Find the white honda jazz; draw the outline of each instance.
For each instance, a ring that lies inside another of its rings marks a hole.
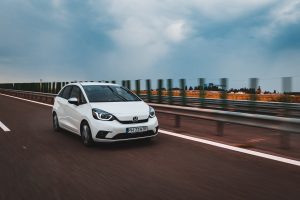
[[[60,91],[54,102],[53,111],[53,127],[55,131],[59,131],[61,128],[72,132],[81,136],[83,142],[86,146],[90,146],[94,144],[94,142],[108,142],[152,138],[158,134],[158,121],[155,115],[154,109],[148,105],[128,89],[116,84],[89,82],[82,82],[80,83],[73,83],[66,86]]]

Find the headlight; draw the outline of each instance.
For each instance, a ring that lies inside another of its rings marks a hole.
[[[92,114],[95,119],[99,120],[108,121],[112,121],[114,120],[114,116],[111,114],[107,112],[100,109],[93,108],[92,110]]]
[[[150,105],[149,108],[149,116],[150,118],[154,118],[155,116],[155,111]]]

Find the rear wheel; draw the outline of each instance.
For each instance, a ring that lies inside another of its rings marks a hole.
[[[58,118],[55,112],[53,115],[53,127],[54,131],[58,132],[59,130],[60,132],[60,128]]]
[[[82,141],[85,146],[92,146],[94,145],[94,141],[93,141],[90,128],[88,124],[87,123],[83,123],[81,127],[81,135]]]

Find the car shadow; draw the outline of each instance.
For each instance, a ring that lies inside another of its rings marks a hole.
[[[153,147],[159,144],[158,136],[155,137],[150,140],[144,139],[132,140],[128,141],[108,142],[96,142],[95,145],[94,145],[90,147],[86,147],[82,144],[81,137],[73,133],[66,130],[60,130],[60,135],[69,139],[69,140],[73,140],[78,142],[83,147],[81,148],[96,149],[107,150],[111,151],[114,150],[118,150],[136,148],[146,148]]]

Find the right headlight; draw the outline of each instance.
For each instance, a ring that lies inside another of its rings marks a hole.
[[[98,120],[108,121],[112,121],[116,118],[113,115],[107,112],[100,109],[93,108],[92,110],[92,114],[94,118]]]
[[[154,118],[155,116],[155,112],[154,107],[153,109],[150,105],[149,108],[149,116],[150,118]]]

